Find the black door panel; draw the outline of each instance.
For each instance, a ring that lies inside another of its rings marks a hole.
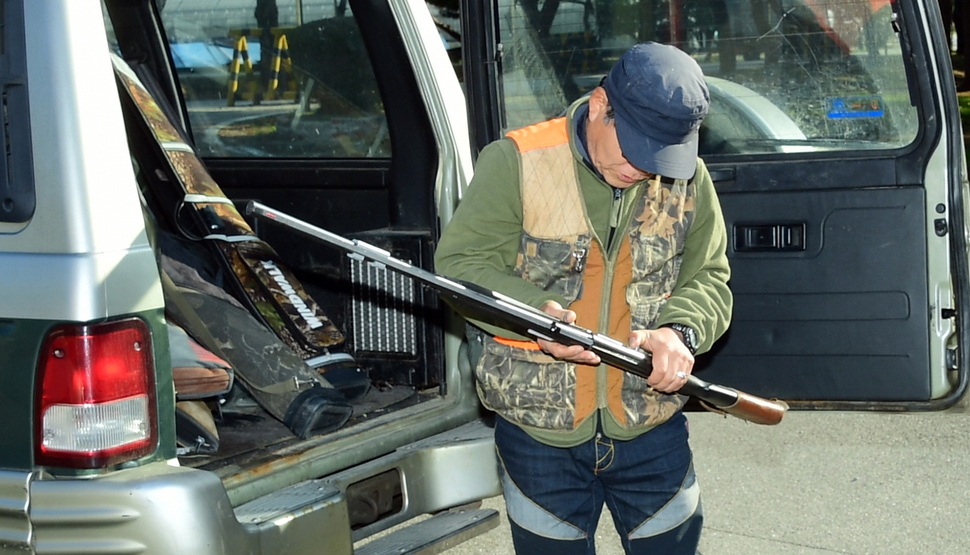
[[[735,308],[731,329],[716,347],[716,355],[703,358],[703,377],[768,396],[791,399],[890,401],[929,399],[929,306],[927,290],[924,191],[918,187],[877,189],[812,191],[777,193],[728,193],[720,196],[730,238],[739,227],[776,226],[776,222],[805,223],[805,250],[739,251],[736,242],[729,247]]]

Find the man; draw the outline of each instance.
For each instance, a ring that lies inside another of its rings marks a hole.
[[[471,329],[483,352],[475,371],[482,404],[497,413],[495,439],[503,474],[503,489],[517,554],[594,554],[594,534],[604,501],[608,505],[628,554],[695,554],[702,521],[698,489],[692,469],[683,397],[675,395],[692,370],[695,353],[707,350],[728,326],[732,302],[724,225],[712,181],[697,153],[698,129],[709,105],[709,93],[699,66],[687,55],[671,46],[645,42],[626,52],[590,96],[571,105],[566,116],[517,130],[482,150],[470,188],[441,239],[435,259],[438,271],[509,295],[553,315],[652,352],[654,367],[646,380],[607,366],[580,346],[528,341],[480,321]]]

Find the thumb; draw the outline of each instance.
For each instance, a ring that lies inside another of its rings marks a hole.
[[[635,349],[642,349],[648,351],[653,351],[649,346],[651,342],[651,330],[633,330],[628,337],[628,347]]]
[[[559,319],[567,323],[573,323],[576,318],[576,313],[573,311],[565,309],[556,301],[551,300],[545,302],[541,307],[542,311],[549,315]]]

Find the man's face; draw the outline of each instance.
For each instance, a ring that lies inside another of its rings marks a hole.
[[[638,182],[652,177],[654,175],[636,167],[625,158],[621,150],[616,133],[615,120],[607,115],[608,100],[604,89],[599,87],[592,92],[589,103],[589,120],[586,127],[588,149],[590,158],[594,166],[603,176],[605,181],[612,186],[618,188],[626,188]]]

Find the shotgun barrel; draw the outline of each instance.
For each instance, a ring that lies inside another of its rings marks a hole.
[[[388,267],[433,289],[444,299],[476,318],[525,336],[568,344],[578,344],[598,354],[604,362],[627,372],[646,378],[653,369],[650,353],[631,348],[617,340],[582,327],[563,322],[537,309],[494,291],[470,283],[450,279],[414,266],[392,256],[388,252],[362,241],[345,238],[254,201],[249,201],[245,213],[290,229],[348,252],[349,256]],[[765,399],[724,386],[709,383],[691,375],[678,393],[692,396],[715,409],[747,421],[768,425],[779,424],[789,407],[784,402]]]

